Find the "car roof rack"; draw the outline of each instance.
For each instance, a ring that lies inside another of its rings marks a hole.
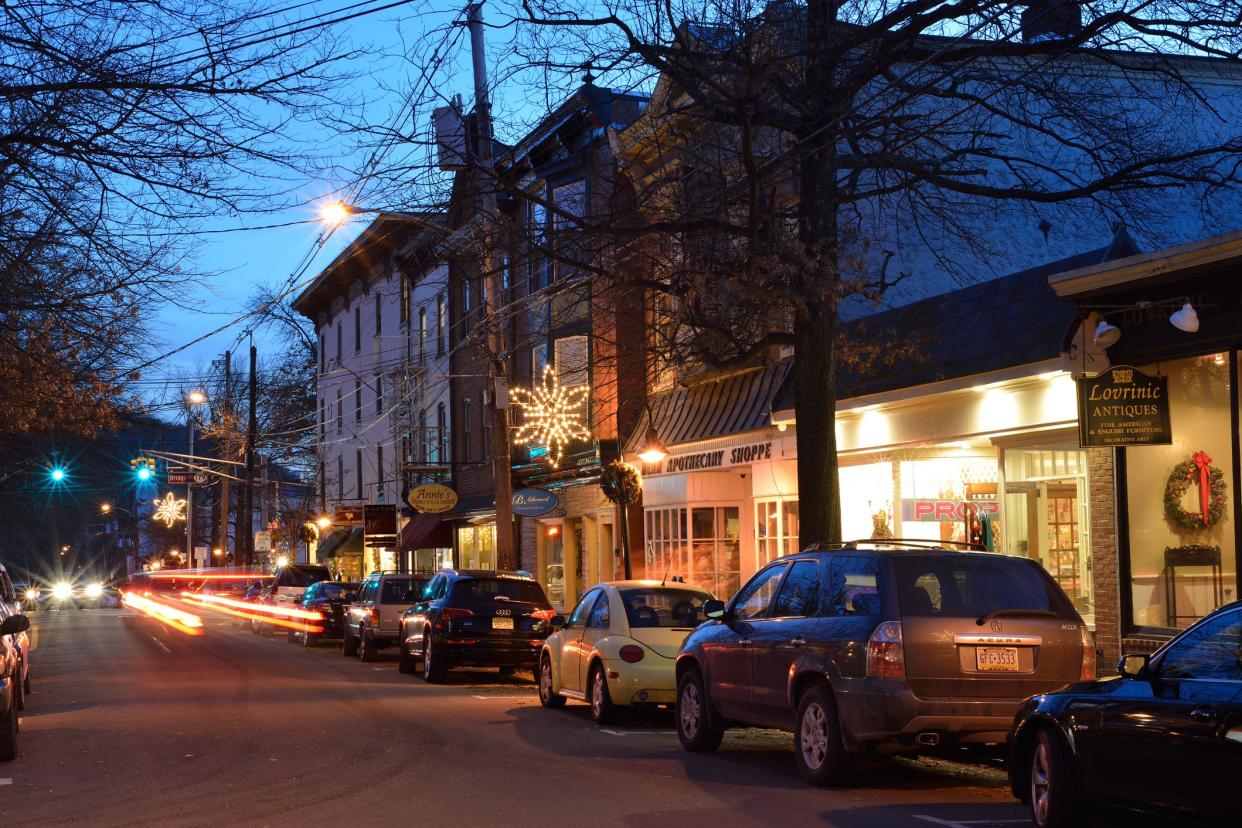
[[[881,539],[857,539],[833,544],[812,544],[801,551],[807,552],[822,551],[844,551],[864,549],[876,549],[907,550],[913,551],[952,548],[973,552],[985,552],[989,551],[982,544],[960,541],[890,538]]]

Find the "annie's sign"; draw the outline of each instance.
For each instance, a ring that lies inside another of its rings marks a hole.
[[[655,475],[715,469],[747,464],[758,461],[771,459],[772,453],[770,440],[751,444],[685,454],[671,455],[658,463],[642,465],[642,475]]]
[[[1167,377],[1149,375],[1136,368],[1125,366],[1115,366],[1096,376],[1077,379],[1080,446],[1097,447],[1168,444],[1172,441]]]

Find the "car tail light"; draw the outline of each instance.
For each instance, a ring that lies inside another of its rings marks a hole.
[[[444,630],[449,630],[453,620],[471,617],[475,614],[471,610],[462,608],[445,607],[440,610],[440,627]]]
[[[373,624],[379,624],[379,611],[373,607],[369,609],[369,613],[370,619]]]
[[[1082,662],[1080,676],[1080,681],[1093,681],[1096,677],[1097,663],[1095,645],[1092,637],[1086,626],[1082,625],[1080,629],[1082,648]]]
[[[543,610],[537,610],[531,613],[531,617],[536,620],[543,621],[548,621],[557,615],[556,611],[552,609],[547,609]]]
[[[873,677],[905,678],[904,652],[901,622],[885,622],[878,626],[869,639],[867,647],[867,675]]]
[[[635,645],[625,645],[619,649],[619,655],[622,660],[628,663],[636,663],[640,661],[644,658],[645,653],[642,647]]]

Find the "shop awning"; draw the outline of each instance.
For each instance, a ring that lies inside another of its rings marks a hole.
[[[452,548],[452,536],[449,526],[436,514],[419,513],[407,522],[399,534],[397,547],[399,551],[434,548]]]
[[[457,504],[453,509],[438,516],[441,521],[469,519],[495,514],[495,494],[485,494],[460,498]]]
[[[363,528],[359,526],[352,527],[338,527],[329,532],[319,543],[316,554],[318,558],[323,559],[340,555],[354,555],[361,554],[363,541]]]

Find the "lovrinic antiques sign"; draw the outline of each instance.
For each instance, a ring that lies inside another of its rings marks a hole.
[[[1130,366],[1115,366],[1095,376],[1079,378],[1077,384],[1080,446],[1085,447],[1103,447],[1170,444],[1172,440],[1168,380],[1166,376],[1152,376]]]

